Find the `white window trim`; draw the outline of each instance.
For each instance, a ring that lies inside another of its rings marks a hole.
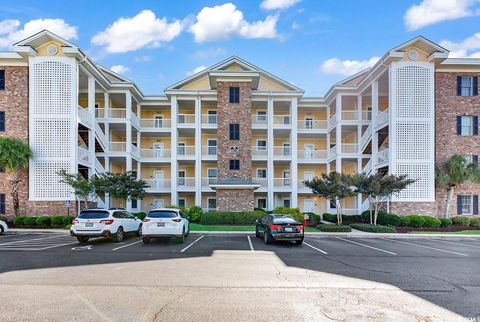
[[[184,204],[184,207],[188,206],[186,204],[186,198],[178,198],[178,205],[180,205],[180,200],[183,200]]]
[[[261,209],[266,209],[268,205],[268,201],[267,197],[263,197],[259,196],[257,197],[256,198],[255,204],[257,208],[262,208],[261,207],[259,207],[259,203],[257,202],[261,199],[264,199],[265,201],[265,203],[266,207]]]
[[[460,136],[473,136],[474,118],[474,116],[470,115],[461,115],[460,118],[461,122],[460,120],[461,129]],[[469,129],[470,129],[468,134],[463,134],[463,130],[464,126],[465,128],[468,126],[464,125],[463,124],[463,120],[467,118],[471,119],[470,120],[470,124]]]
[[[207,197],[207,209],[212,209],[210,208],[209,208],[210,200],[215,200],[215,204],[217,203],[217,199],[213,197]]]
[[[217,176],[215,178],[218,178],[218,168],[207,168],[207,178],[213,178],[215,177],[209,177],[209,171],[212,170],[217,170]]]
[[[268,169],[266,168],[256,168],[256,178],[259,179],[266,179],[268,176]],[[261,170],[265,170],[266,174],[266,177],[264,178],[258,177],[258,171]]]
[[[267,139],[256,139],[256,150],[259,151],[266,151],[268,146],[268,144]],[[259,144],[258,146],[259,141],[265,141],[265,149],[259,149]]]
[[[470,199],[470,211],[468,213],[464,213],[462,207],[463,207],[463,203],[461,208],[462,212],[460,215],[462,216],[466,215],[464,216],[469,216],[473,215],[473,199],[474,199],[472,195],[459,195],[462,196],[462,200],[465,197],[469,197]]]
[[[461,81],[462,83],[460,87],[461,87],[461,91],[464,88],[466,88],[466,86],[462,86],[464,77],[465,78],[469,78],[470,79],[469,94],[467,95],[462,95],[460,96],[466,97],[473,96],[473,76],[466,75],[462,75],[461,77]]]
[[[268,120],[267,111],[265,110],[257,110],[256,113],[256,121],[259,122],[267,122]],[[260,116],[259,112],[264,112],[265,114],[265,120],[260,120],[259,118],[259,114]]]

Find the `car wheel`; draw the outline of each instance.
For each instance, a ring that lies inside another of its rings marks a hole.
[[[190,233],[190,227],[188,223],[187,230],[185,237],[188,237]]]
[[[144,237],[142,238],[143,244],[149,244],[150,242],[150,238],[148,237]]]
[[[303,241],[303,240],[304,239],[295,241],[295,244],[298,245],[302,245]]]
[[[180,243],[184,243],[185,239],[185,228],[183,228],[182,233],[180,237],[178,239]]]
[[[119,227],[116,233],[114,238],[115,242],[118,242],[116,243],[123,241],[124,237],[124,232],[122,227]]]
[[[141,236],[142,234],[142,224],[140,224],[136,232],[136,236]]]
[[[271,244],[272,242],[272,238],[269,232],[268,231],[264,231],[264,240],[265,244]]]
[[[89,239],[89,237],[83,236],[77,236],[77,238],[78,242],[83,243],[87,243]]]
[[[4,231],[4,230],[3,226],[0,226],[0,235],[3,235]]]

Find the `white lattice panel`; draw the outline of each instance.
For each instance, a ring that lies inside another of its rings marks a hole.
[[[76,172],[76,105],[76,97],[77,93],[76,86],[77,70],[75,59],[66,57],[32,57],[29,61],[30,98],[29,107],[29,142],[34,154],[30,167],[30,186],[29,197],[33,200],[63,200],[72,198],[71,192],[68,186],[59,183],[58,171],[64,169],[70,172]]]
[[[398,201],[421,202],[434,201],[434,132],[435,128],[434,119],[434,64],[426,62],[411,62],[404,61],[391,64],[390,75],[391,95],[390,99],[391,127],[390,131],[391,139],[392,158],[390,162],[391,170],[393,174],[401,175],[405,174],[416,181],[394,199]]]

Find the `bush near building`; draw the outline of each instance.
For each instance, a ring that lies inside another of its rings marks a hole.
[[[342,215],[342,223],[347,224],[347,225],[353,223],[361,223],[362,221],[362,217],[359,215]],[[323,216],[323,220],[334,223],[337,223],[337,215],[335,214],[324,213],[322,216]]]
[[[470,221],[470,226],[478,228],[480,228],[480,217],[474,217],[476,218],[471,218]]]
[[[396,231],[394,227],[388,226],[379,225],[363,224],[351,224],[350,227],[354,229],[366,232],[377,233],[396,233]]]
[[[469,217],[468,217],[456,216],[458,217],[453,217],[452,220],[453,225],[458,226],[463,226],[467,227],[470,226],[470,221],[471,221]]]
[[[351,232],[352,230],[350,226],[346,225],[326,224],[321,224],[317,226],[317,229],[321,231],[322,232]]]
[[[304,221],[304,217],[302,213],[300,212],[299,208],[290,208],[281,206],[276,208],[271,212],[274,214],[286,214],[290,215],[296,219],[297,221],[302,222]]]
[[[241,212],[234,212],[212,211],[204,212],[201,217],[201,224],[204,225],[254,225],[256,220],[263,218],[265,215],[265,213],[261,211]]]
[[[452,220],[449,218],[441,218],[439,219],[441,222],[441,227],[448,227],[452,225]]]

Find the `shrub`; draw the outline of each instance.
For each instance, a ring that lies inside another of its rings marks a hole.
[[[409,219],[408,226],[413,227],[423,227],[425,223],[425,219],[421,216],[417,215],[408,215]]]
[[[229,212],[213,211],[202,213],[201,220],[201,224],[206,225],[253,225],[257,219],[263,218],[265,215],[265,213],[260,211],[244,212]]]
[[[134,216],[143,221],[143,220],[146,216],[146,213],[144,212],[136,212],[138,213],[133,213]]]
[[[75,217],[69,216],[63,216],[63,224],[64,226],[71,225],[74,218]]]
[[[51,225],[54,226],[63,226],[64,224],[63,225],[64,216],[55,216],[51,217]]]
[[[427,216],[422,216],[425,222],[423,226],[424,227],[435,228],[440,227],[441,223],[440,219],[439,219],[435,217]]]
[[[274,209],[272,213],[275,214],[288,214],[295,218],[297,221],[302,222],[304,221],[304,219],[303,215],[298,208],[290,208],[281,206]]]
[[[394,227],[388,226],[379,225],[361,224],[350,224],[351,228],[356,229],[362,231],[376,233],[396,233],[396,231]]]
[[[26,217],[24,220],[24,225],[32,226],[36,225],[36,223],[37,217]]]
[[[320,215],[318,215],[312,212],[305,212],[307,213],[303,213],[305,214],[303,215],[308,214],[309,218],[309,221],[314,221],[319,222],[321,218],[320,219]]]
[[[41,216],[36,218],[36,225],[41,226],[49,226],[51,222],[51,217],[47,216]]]
[[[263,208],[259,208],[255,207],[254,210],[255,211],[261,211],[265,213],[267,213],[267,211]]]
[[[322,216],[323,220],[330,222],[335,222],[337,221],[336,216],[335,214],[325,213]]]
[[[198,206],[193,206],[188,209],[186,213],[190,218],[190,221],[195,223],[199,223],[201,219],[203,212],[202,208]]]
[[[400,218],[400,227],[408,227],[410,224],[410,217],[408,216],[403,216],[401,217]]]
[[[322,224],[317,226],[317,229],[323,232],[351,232],[351,227],[347,225],[343,225],[327,224]]]
[[[379,212],[377,219],[377,224],[387,226],[392,226],[397,227],[401,224],[401,220],[400,216],[394,214],[390,214],[383,212]]]
[[[448,218],[441,218],[439,219],[441,222],[441,227],[448,227],[452,225],[452,220]]]
[[[362,217],[360,216],[362,215],[342,215],[342,223],[346,224],[353,223],[360,221]],[[335,223],[337,223],[337,215],[335,214],[324,213],[323,215],[323,219],[330,222]]]
[[[480,217],[475,217],[477,218],[471,218],[470,221],[470,226],[471,226],[475,227],[480,228]]]
[[[458,216],[457,217],[453,217],[452,220],[453,225],[460,226],[469,226],[470,224],[470,218],[466,217]]]
[[[15,217],[14,222],[15,225],[19,226],[24,225],[24,221],[26,217],[24,216],[17,216],[19,217]]]

